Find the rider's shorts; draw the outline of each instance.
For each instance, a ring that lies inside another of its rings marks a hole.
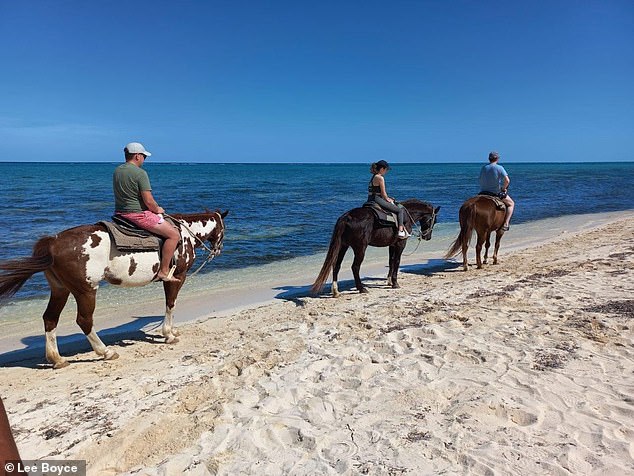
[[[164,221],[163,217],[148,210],[141,212],[123,212],[125,213],[117,212],[116,214],[130,221],[135,224],[141,228],[145,229],[149,229],[154,227]]]

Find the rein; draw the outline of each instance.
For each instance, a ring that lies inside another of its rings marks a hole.
[[[164,212],[164,216],[168,217],[177,222],[188,232],[190,236],[200,243],[209,253],[207,257],[194,273],[189,276],[190,278],[194,276],[208,263],[215,257],[214,251],[202,240],[195,234],[191,230],[184,222]]]

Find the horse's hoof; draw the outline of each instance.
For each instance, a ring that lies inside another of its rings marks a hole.
[[[463,266],[463,269],[465,272],[468,271],[468,266]]]
[[[401,286],[397,283],[395,283],[391,285],[392,289],[399,289],[400,287]]]
[[[484,259],[483,264],[487,264],[487,260],[485,260]]]
[[[478,269],[482,269],[482,265],[478,265],[477,268]]]
[[[340,295],[340,293],[338,292],[333,292],[332,294],[333,298],[338,298]]]
[[[179,330],[176,328],[172,328],[172,332],[174,336],[180,336],[181,334],[180,330]]]
[[[119,358],[119,354],[115,351],[109,349],[104,356],[104,360],[114,360]]]
[[[368,289],[364,287],[364,288],[359,289],[359,292],[363,294],[367,294],[369,293]]]
[[[53,370],[54,368],[55,370],[63,368],[69,366],[69,362],[66,360],[56,362],[53,366]]]
[[[166,338],[166,343],[169,344],[175,344],[179,342],[179,340],[177,337],[173,336],[170,336]]]

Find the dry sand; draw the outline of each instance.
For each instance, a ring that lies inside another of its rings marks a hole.
[[[23,458],[87,459],[89,475],[132,474],[164,475],[305,474],[563,474],[634,474],[634,217],[630,214],[611,224],[509,254],[502,245],[501,265],[463,272],[456,262],[434,269],[414,268],[400,276],[401,290],[386,289],[382,280],[369,279],[370,295],[347,291],[340,299],[300,297],[182,326],[180,343],[169,346],[140,331],[112,343],[122,358],[103,363],[92,352],[75,351],[69,367],[55,372],[29,360],[1,370],[3,395]]]

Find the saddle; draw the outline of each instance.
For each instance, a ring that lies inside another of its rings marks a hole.
[[[379,227],[392,227],[397,228],[398,223],[396,214],[392,212],[389,212],[381,208],[376,202],[372,201],[368,201],[361,206],[363,207],[370,208],[374,213],[377,223]]]
[[[161,250],[164,239],[144,229],[138,227],[138,226],[122,217],[114,215],[111,222],[107,221],[101,221],[97,223],[105,226],[113,242],[118,250],[123,252],[146,251],[160,251]],[[179,223],[167,217],[165,219],[180,229]]]
[[[481,193],[476,196],[481,197],[483,197],[491,200],[495,203],[496,207],[496,209],[501,210],[506,210],[506,206],[502,200],[498,197],[496,196],[483,193]]]

